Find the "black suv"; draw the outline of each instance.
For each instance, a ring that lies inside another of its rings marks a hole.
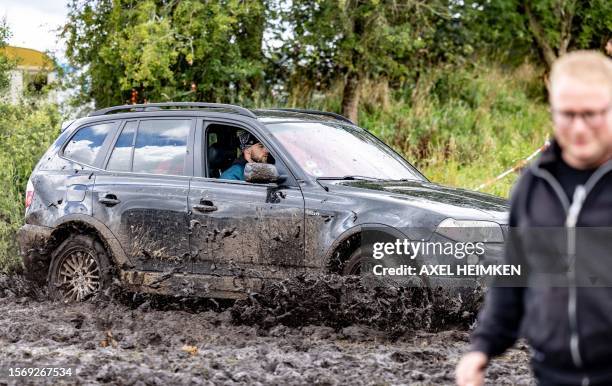
[[[470,227],[484,225],[502,238],[508,207],[504,200],[488,195],[433,184],[409,163],[375,137],[340,115],[318,111],[286,109],[251,110],[232,105],[205,103],[156,103],[110,107],[64,125],[60,135],[35,167],[27,186],[25,223],[18,235],[21,253],[30,276],[48,282],[51,292],[66,301],[81,301],[108,287],[114,278],[131,290],[157,293],[236,298],[257,289],[266,281],[309,272],[360,273],[359,253],[363,230],[370,225],[409,237],[411,229],[425,229],[429,235],[419,234],[421,238],[445,234],[445,226]],[[241,159],[240,140],[247,131],[270,152],[266,163],[246,163],[243,180],[220,179],[221,174]]]

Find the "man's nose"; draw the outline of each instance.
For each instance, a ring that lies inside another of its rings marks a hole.
[[[571,127],[573,132],[577,133],[587,131],[589,130],[589,127],[585,121],[585,119],[582,115],[578,114],[574,118],[571,123]]]

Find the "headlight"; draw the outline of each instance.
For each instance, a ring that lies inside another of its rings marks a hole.
[[[499,224],[489,221],[465,220],[456,220],[452,218],[447,218],[440,223],[435,232],[454,241],[463,242],[482,242],[499,243],[504,241],[502,229]]]

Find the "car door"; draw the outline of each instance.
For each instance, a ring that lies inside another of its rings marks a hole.
[[[195,127],[193,118],[172,118],[128,120],[124,123],[106,160],[106,171],[97,175],[93,191],[94,210],[93,215],[108,226],[120,242],[133,268],[148,271],[190,271],[187,198],[193,167],[191,152]]]
[[[207,158],[207,149],[214,146],[207,134],[212,126],[216,127],[216,135],[223,135],[223,130],[227,130],[233,136],[237,130],[243,130],[247,128],[231,122],[222,122],[202,121],[196,133],[196,146],[194,154],[196,162],[195,175],[191,182],[189,197],[191,232],[191,251],[194,261],[194,272],[226,276],[243,275],[249,277],[281,277],[289,271],[302,270],[304,265],[304,200],[297,182],[290,176],[284,184],[259,184],[208,177]],[[279,173],[288,173],[279,157],[274,157]],[[265,139],[255,135],[271,152],[275,156]],[[228,144],[234,141],[220,141]]]

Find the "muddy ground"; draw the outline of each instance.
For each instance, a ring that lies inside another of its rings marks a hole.
[[[73,366],[78,374],[70,378],[27,379],[18,383],[157,385],[186,384],[318,384],[322,385],[355,384],[453,384],[455,364],[468,345],[469,328],[482,295],[475,292],[456,298],[435,294],[422,294],[418,289],[368,288],[358,279],[299,277],[279,283],[246,300],[231,304],[201,300],[152,297],[115,291],[113,295],[85,304],[64,304],[49,300],[42,290],[32,286],[19,277],[0,276],[0,369],[12,364],[39,366]],[[504,356],[494,361],[488,371],[487,380],[489,384],[532,384],[526,345],[520,343]],[[0,384],[17,383],[0,377]]]

